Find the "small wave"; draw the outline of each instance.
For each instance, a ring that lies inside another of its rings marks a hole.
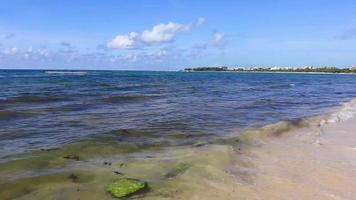
[[[19,131],[17,130],[13,130],[15,131],[11,131],[0,134],[0,140],[4,141],[5,140],[11,140],[21,138],[25,138],[30,136],[36,133],[34,132],[23,130]]]
[[[243,143],[248,144],[252,144],[257,145],[261,143],[266,138],[279,136],[296,130],[304,128],[308,128],[309,132],[314,132],[319,134],[320,130],[320,126],[325,124],[342,122],[350,119],[356,117],[356,99],[354,99],[345,103],[335,112],[329,115],[323,115],[303,118],[298,120],[290,121],[283,121],[272,124],[267,125],[261,128],[251,129],[241,132],[237,138],[237,140]]]
[[[147,137],[151,137],[159,135],[159,133],[148,130],[141,129],[143,130],[137,129],[117,129],[119,130],[114,130],[109,132],[108,135],[113,135],[111,136],[119,137],[122,139],[130,137],[140,138]]]
[[[104,99],[105,102],[112,103],[131,102],[129,101],[142,101],[154,98],[158,96],[142,95],[121,95],[119,96],[113,96],[105,98]]]
[[[8,120],[16,118],[25,117],[27,117],[31,115],[30,113],[27,113],[15,111],[8,111],[4,110],[6,111],[0,111],[0,120]]]
[[[57,101],[67,100],[66,98],[57,96],[46,96],[26,95],[22,95],[24,96],[20,96],[4,99],[0,99],[0,104],[7,104],[24,103],[41,103]]]
[[[34,74],[18,74],[14,75],[10,75],[3,78],[38,78],[45,77],[44,75]]]
[[[271,89],[287,89],[295,86],[295,84],[279,84],[277,85],[272,85],[267,88]]]
[[[308,125],[310,119],[299,119],[301,120],[287,121],[283,121],[276,123],[267,125],[261,128],[248,130],[241,132],[238,138],[243,142],[246,143],[253,143],[260,142],[262,138],[263,139],[265,138],[279,136],[285,133],[295,129],[304,127]]]
[[[72,104],[64,105],[57,107],[51,107],[46,109],[47,111],[54,112],[65,112],[82,111],[87,109],[92,105],[86,104],[81,104],[77,103],[79,104]]]
[[[321,124],[322,125],[326,123],[333,123],[342,122],[355,117],[356,115],[356,99],[351,100],[351,101],[344,103],[343,104],[337,111],[331,114],[328,118],[328,119],[321,121],[320,125]]]
[[[85,75],[88,73],[85,71],[45,71],[46,74],[54,74],[69,75]]]

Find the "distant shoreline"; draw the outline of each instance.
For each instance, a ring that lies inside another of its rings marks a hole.
[[[162,70],[157,70],[159,71],[151,70],[96,70],[88,69],[90,70],[84,69],[86,70],[76,69],[71,69],[55,70],[49,69],[51,70],[43,69],[0,69],[0,71],[43,71],[44,73],[51,74],[86,74],[90,72],[100,71],[104,71],[111,72],[109,71],[118,72],[165,72],[170,73],[170,72],[191,73],[242,73],[270,73],[291,74],[331,74],[352,75],[356,75],[356,72],[346,72],[348,73],[342,72],[311,72],[289,71],[259,71],[247,70],[243,71],[239,70],[234,70],[236,71],[230,70],[221,71],[215,70],[200,70],[202,71],[196,70],[166,70],[168,71]]]
[[[349,75],[356,75],[356,73],[351,72],[349,73],[341,73],[323,72],[295,72],[277,71],[183,71],[185,70],[179,72],[192,73],[210,73],[214,72],[221,73],[272,73],[289,74],[332,74]]]
[[[231,67],[222,66],[218,67],[191,67],[185,68],[181,71],[190,72],[203,72],[207,71],[214,72],[252,72],[273,73],[313,73],[320,74],[318,73],[326,74],[324,73],[337,74],[356,74],[356,67],[345,68],[329,67],[315,67],[311,66],[299,67],[266,67],[268,68],[260,67],[250,67],[246,68],[240,67]]]

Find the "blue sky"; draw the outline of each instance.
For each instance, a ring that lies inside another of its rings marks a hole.
[[[102,0],[53,0],[49,1],[39,0],[0,0],[0,68],[81,69],[172,70],[176,70],[188,66],[220,65],[247,66],[302,66],[307,65],[348,67],[356,65],[356,0],[306,0],[292,1],[272,0],[268,1],[257,0],[245,1],[235,0],[207,1],[197,0],[193,1],[185,0]]]

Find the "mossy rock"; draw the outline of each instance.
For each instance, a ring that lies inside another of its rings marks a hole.
[[[120,198],[127,197],[137,193],[137,192],[141,191],[147,187],[147,183],[139,180],[126,178],[122,178],[115,181],[107,186],[106,191],[110,193],[115,197]]]

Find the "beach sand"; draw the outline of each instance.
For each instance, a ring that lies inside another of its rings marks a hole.
[[[265,199],[282,199],[307,199],[328,199],[349,200],[356,199],[356,118],[341,122],[318,125],[319,119],[312,119],[307,127],[300,128],[286,132],[281,135],[264,138],[254,141],[255,145],[229,149],[223,146],[211,148],[209,155],[219,154],[210,159],[220,160],[217,164],[207,162],[205,166],[201,163],[197,163],[199,169],[194,173],[185,173],[181,178],[180,183],[185,185],[187,189],[177,199]],[[229,155],[229,158],[222,155]]]
[[[170,147],[164,150],[141,152],[130,155],[116,155],[103,158],[96,157],[83,161],[73,162],[60,169],[55,169],[50,173],[55,175],[34,176],[28,173],[12,172],[19,178],[9,179],[9,173],[3,173],[0,179],[0,199],[107,199],[113,199],[105,190],[106,185],[121,176],[114,175],[113,171],[120,171],[124,177],[134,178],[147,181],[150,188],[148,192],[132,196],[133,199],[227,199],[254,199],[259,200],[312,199],[349,200],[356,199],[356,120],[355,116],[356,102],[351,101],[330,115],[310,118],[295,122],[280,122],[255,131],[249,131],[237,137],[228,138],[213,144],[199,145],[192,147]],[[73,172],[79,177],[77,181],[67,179]],[[187,167],[183,170],[174,170],[176,166],[184,163]],[[113,163],[108,166],[102,164],[104,160],[109,160]]]
[[[229,152],[232,157],[229,164],[224,166],[224,172],[231,176],[222,176],[218,179],[209,180],[208,176],[203,176],[205,180],[200,181],[200,191],[196,190],[191,194],[187,195],[182,199],[275,199],[328,199],[349,200],[356,199],[356,134],[355,101],[346,104],[331,115],[311,118],[302,122],[300,127],[291,127],[290,130],[283,132],[278,131],[279,124],[266,129],[268,137],[253,138],[250,145],[244,145],[237,153]]]

